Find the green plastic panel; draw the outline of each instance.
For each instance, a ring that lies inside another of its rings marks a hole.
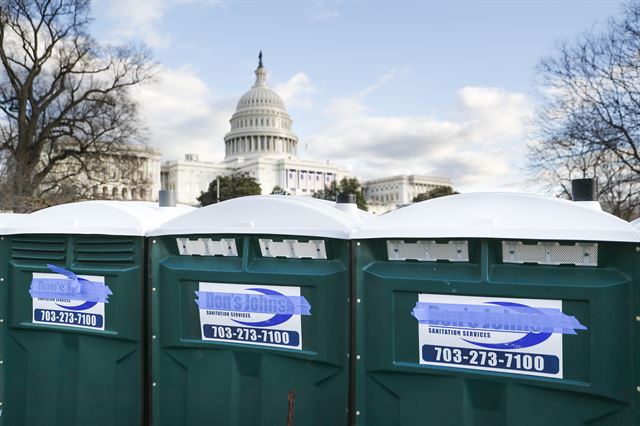
[[[0,413],[4,414],[4,402],[6,398],[6,388],[5,384],[6,376],[5,374],[6,370],[4,361],[6,354],[6,343],[7,339],[6,326],[6,317],[7,307],[5,302],[7,293],[8,261],[8,256],[9,252],[8,247],[9,237],[4,236],[0,236],[0,360],[2,360],[2,364],[0,364]],[[0,425],[5,426],[4,416],[0,414]]]
[[[143,424],[143,296],[144,292],[143,259],[144,241],[141,237],[40,235],[15,235],[4,237],[0,293],[0,325],[1,329],[0,352],[3,362],[0,366],[2,412],[0,418],[0,426],[136,426]],[[51,273],[46,264],[60,266],[77,274],[103,277],[113,293],[104,307],[104,330],[79,328],[53,324],[34,323],[32,319],[33,303],[29,290],[34,273]]]
[[[325,239],[327,259],[270,258],[261,256],[258,240],[261,236],[203,235],[189,238],[235,238],[238,251],[238,257],[179,256],[175,237],[154,238],[151,245],[152,301],[152,376],[153,426],[260,425],[285,425],[290,417],[296,426],[345,424],[347,420],[348,383],[349,242]],[[251,345],[241,342],[226,342],[202,340],[199,306],[193,300],[201,282],[239,285],[296,287],[311,306],[311,315],[301,315],[302,349]],[[310,238],[271,235],[265,237],[273,240],[296,239],[304,241]]]
[[[387,261],[386,240],[364,240],[356,244],[356,279],[357,309],[356,352],[360,357],[356,363],[356,397],[352,421],[357,425],[512,426],[566,426],[571,425],[616,426],[640,424],[640,357],[639,338],[640,290],[639,273],[640,257],[635,244],[599,243],[598,267],[584,267],[502,263],[500,240],[469,240],[469,262],[447,262]],[[554,378],[500,371],[475,370],[446,365],[420,365],[418,322],[411,314],[420,294],[561,300],[564,314],[575,317],[588,329],[561,335],[563,377]]]

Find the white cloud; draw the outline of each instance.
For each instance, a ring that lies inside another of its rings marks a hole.
[[[172,42],[171,34],[167,31],[160,28],[165,15],[174,7],[183,7],[187,4],[196,4],[200,6],[218,6],[223,0],[201,0],[197,1],[191,0],[112,0],[107,3],[108,16],[113,22],[114,28],[109,36],[117,42],[134,39],[141,40],[152,48],[162,48],[167,46]]]
[[[318,92],[312,83],[310,77],[306,74],[302,72],[298,72],[292,76],[289,80],[274,87],[274,91],[279,94],[287,107],[298,107],[304,109],[310,109],[313,105],[313,100],[312,95]]]
[[[458,91],[458,108],[462,119],[468,121],[471,138],[476,135],[485,141],[493,138],[497,140],[507,137],[516,137],[522,134],[524,125],[530,117],[530,102],[526,95],[519,93],[510,93],[502,89],[487,87],[466,87]]]
[[[229,120],[234,111],[236,99],[218,98],[190,68],[183,68],[179,70],[164,68],[157,81],[136,88],[133,95],[140,104],[141,114],[151,133],[149,144],[153,147],[161,150],[165,161],[183,158],[185,153],[198,153],[201,160],[220,161],[224,155],[223,135],[229,131]]]
[[[397,68],[392,68],[375,82],[364,89],[351,96],[335,98],[330,100],[323,112],[329,117],[335,120],[342,120],[348,117],[355,117],[363,115],[370,110],[366,104],[364,98],[376,91],[390,82],[395,78],[398,73]]]
[[[111,35],[118,40],[127,39],[140,39],[152,48],[164,47],[168,45],[171,39],[169,35],[162,32],[157,28],[170,5],[168,1],[161,0],[159,1],[114,1],[109,8],[109,16],[117,23]]]
[[[356,97],[364,97],[372,93],[385,85],[394,79],[398,73],[398,71],[396,68],[392,68],[391,70],[381,77],[373,84],[367,87],[363,90],[356,94]]]
[[[384,116],[373,114],[362,98],[362,92],[348,98],[341,98],[330,101],[325,111],[329,123],[307,138],[308,154],[314,158],[328,158],[346,165],[360,178],[367,179],[393,174],[412,173],[449,177],[457,188],[469,190],[507,188],[520,179],[521,172],[518,168],[524,155],[527,123],[531,113],[531,104],[525,95],[489,87],[466,87],[459,90],[453,112],[444,118],[428,116]]]
[[[335,7],[337,2],[333,2],[323,1],[316,1],[311,4],[305,8],[305,14],[310,18],[314,20],[320,21],[324,21],[336,18],[341,15]]]
[[[423,115],[409,116],[382,115],[374,113],[364,98],[373,90],[363,90],[350,97],[330,99],[324,106],[318,119],[327,123],[302,139],[302,155],[319,161],[328,160],[348,167],[357,176],[364,179],[407,173],[450,177],[458,190],[523,189],[521,167],[523,163],[528,122],[532,109],[529,99],[525,95],[491,87],[464,87],[457,92],[453,106],[445,117]],[[165,160],[182,158],[186,152],[196,152],[203,160],[218,161],[224,157],[223,136],[229,129],[229,122],[238,98],[223,98],[216,95],[192,69],[188,68],[165,69],[157,82],[136,88],[135,94],[152,135],[150,144],[160,149]],[[275,88],[289,106],[310,106],[316,89],[307,74],[300,72]]]

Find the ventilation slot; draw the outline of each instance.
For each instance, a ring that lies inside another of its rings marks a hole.
[[[525,244],[520,241],[502,241],[502,257],[504,263],[513,263],[517,264],[530,263],[545,265],[555,265],[568,264],[578,266],[597,266],[598,260],[598,245],[595,243],[577,243],[573,245],[562,245],[558,242],[539,242],[536,244]]]
[[[268,239],[259,239],[260,250],[263,257],[273,258],[278,257],[302,259],[300,258],[321,259],[327,259],[325,244],[324,240],[312,240],[307,242],[303,242],[296,240],[284,240],[279,242]]]
[[[391,261],[403,261],[407,260],[428,261],[435,261],[444,260],[452,262],[469,262],[468,247],[468,241],[452,241],[445,243],[438,243],[434,241],[418,241],[414,243],[406,243],[401,240],[388,240],[387,245],[388,259]]]
[[[238,256],[237,248],[235,239],[227,239],[213,240],[209,238],[200,238],[196,240],[190,240],[187,238],[176,238],[179,254],[189,256],[189,255],[210,256]]]
[[[66,257],[66,241],[64,238],[36,237],[21,237],[12,237],[11,258],[18,261],[29,261],[38,262],[43,264],[50,263],[60,263],[64,264]]]
[[[135,254],[134,243],[132,239],[89,237],[91,238],[82,238],[78,239],[76,248],[77,252],[77,262],[96,264],[135,264]]]

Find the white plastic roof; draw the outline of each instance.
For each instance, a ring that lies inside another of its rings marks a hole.
[[[55,206],[24,215],[14,220],[4,228],[4,234],[93,234],[143,236],[165,222],[195,209],[189,206],[167,207],[160,207],[155,203],[150,202],[104,201],[85,201]]]
[[[207,206],[171,220],[148,234],[153,236],[166,235],[207,234],[267,234],[312,236],[347,239],[351,232],[374,217],[366,213],[351,215],[336,209],[333,203],[306,197],[284,196],[246,196]]]
[[[311,203],[315,203],[328,208],[333,209],[338,209],[336,202],[328,200],[320,199],[309,196],[297,196],[293,197],[289,196],[274,196],[280,198],[284,197],[288,198],[292,201],[297,201]],[[351,205],[354,206],[355,216],[355,220],[359,225],[363,225],[375,219],[374,215],[366,211],[359,209],[353,204]],[[348,214],[347,215],[353,219],[352,215]]]
[[[631,222],[630,222],[633,227],[639,232],[640,232],[640,218],[639,218],[635,220]]]
[[[23,214],[11,213],[0,213],[0,235],[5,235],[6,229],[6,228],[9,224],[10,223],[23,216],[25,216]]]
[[[434,199],[414,204],[383,215],[350,236],[355,239],[386,238],[499,238],[522,239],[631,242],[640,242],[640,234],[627,222],[609,214],[579,205],[570,201],[521,193],[470,193]]]

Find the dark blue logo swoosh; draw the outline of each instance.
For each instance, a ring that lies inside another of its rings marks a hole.
[[[99,302],[85,302],[79,305],[73,306],[62,305],[57,303],[56,304],[56,305],[62,308],[70,310],[77,311],[87,310],[95,306]]]
[[[283,323],[289,320],[293,315],[291,314],[276,314],[270,318],[266,320],[256,322],[242,321],[231,319],[235,322],[244,325],[256,327],[269,327],[278,325]],[[270,289],[258,288],[250,288],[246,290],[255,291],[267,295],[281,296],[285,297],[284,295],[276,291]]]
[[[537,333],[529,332],[523,336],[510,342],[501,343],[497,344],[477,342],[466,339],[461,339],[466,342],[474,345],[490,349],[521,349],[537,345],[547,340],[553,334],[548,332],[543,332]],[[538,310],[529,306],[517,303],[509,302],[489,302],[487,303],[507,307],[522,313],[539,314],[543,314]]]

